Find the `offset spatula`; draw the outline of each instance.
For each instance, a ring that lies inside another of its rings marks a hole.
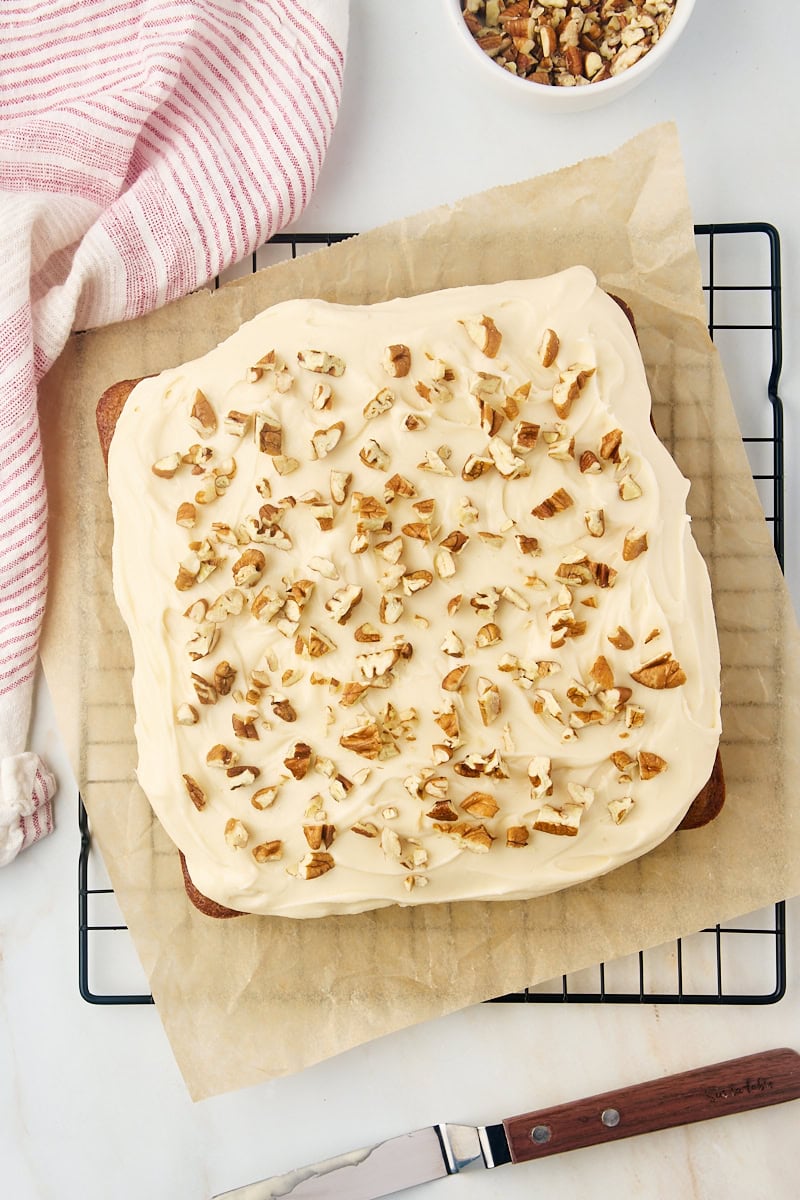
[[[570,1150],[785,1102],[800,1098],[800,1055],[792,1050],[778,1048],[502,1120],[501,1124],[479,1127],[445,1124],[435,1125],[257,1183],[226,1192],[214,1200],[277,1200],[286,1196],[296,1200],[373,1200],[452,1174],[472,1165],[490,1168],[510,1163],[518,1164]]]

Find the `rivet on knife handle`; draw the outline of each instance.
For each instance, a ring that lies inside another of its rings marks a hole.
[[[791,1049],[778,1049],[747,1056],[510,1118],[503,1121],[513,1162],[524,1162],[579,1148],[758,1108],[800,1098],[800,1055]]]

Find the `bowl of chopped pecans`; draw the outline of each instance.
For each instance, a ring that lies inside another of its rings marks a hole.
[[[635,87],[656,70],[679,40],[694,10],[695,0],[445,0],[458,36],[473,61],[509,93],[516,91],[544,109],[556,112],[584,111],[606,103]]]

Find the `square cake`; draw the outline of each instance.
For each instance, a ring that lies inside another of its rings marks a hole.
[[[269,308],[204,357],[104,396],[98,411],[114,519],[113,590],[132,639],[139,783],[183,858],[191,891],[218,914],[245,912],[303,918],[403,904],[530,898],[598,876],[653,849],[677,828],[713,773],[720,735],[720,664],[709,577],[686,516],[688,484],[652,428],[649,388],[631,319],[584,267],[546,278],[460,288],[361,307],[298,299]]]

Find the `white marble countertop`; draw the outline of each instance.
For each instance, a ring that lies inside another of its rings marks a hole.
[[[77,988],[77,797],[43,685],[39,685],[33,746],[50,761],[60,780],[56,832],[0,873],[0,1195],[11,1200],[206,1200],[215,1192],[439,1120],[476,1123],[770,1047],[800,1043],[800,900],[788,903],[788,979],[785,999],[767,1006],[635,1005],[484,1005],[366,1045],[289,1078],[195,1104],[189,1100],[153,1007],[90,1007]],[[576,117],[546,116],[482,91],[453,50],[441,0],[352,0],[351,35],[341,117],[318,189],[298,228],[307,232],[361,230],[503,182],[512,182],[613,148],[648,126],[670,118],[679,126],[695,219],[699,222],[769,221],[780,230],[783,250],[784,365],[781,390],[786,411],[787,580],[800,607],[800,560],[793,514],[798,511],[800,462],[797,327],[800,314],[800,145],[793,117],[792,55],[800,40],[800,4],[781,0],[767,6],[746,0],[699,0],[684,47],[648,82],[610,107]],[[406,1192],[409,1197],[527,1198],[537,1184],[553,1199],[581,1196],[585,1200],[742,1197],[788,1200],[798,1194],[800,1106],[796,1103],[493,1172],[473,1172]]]

